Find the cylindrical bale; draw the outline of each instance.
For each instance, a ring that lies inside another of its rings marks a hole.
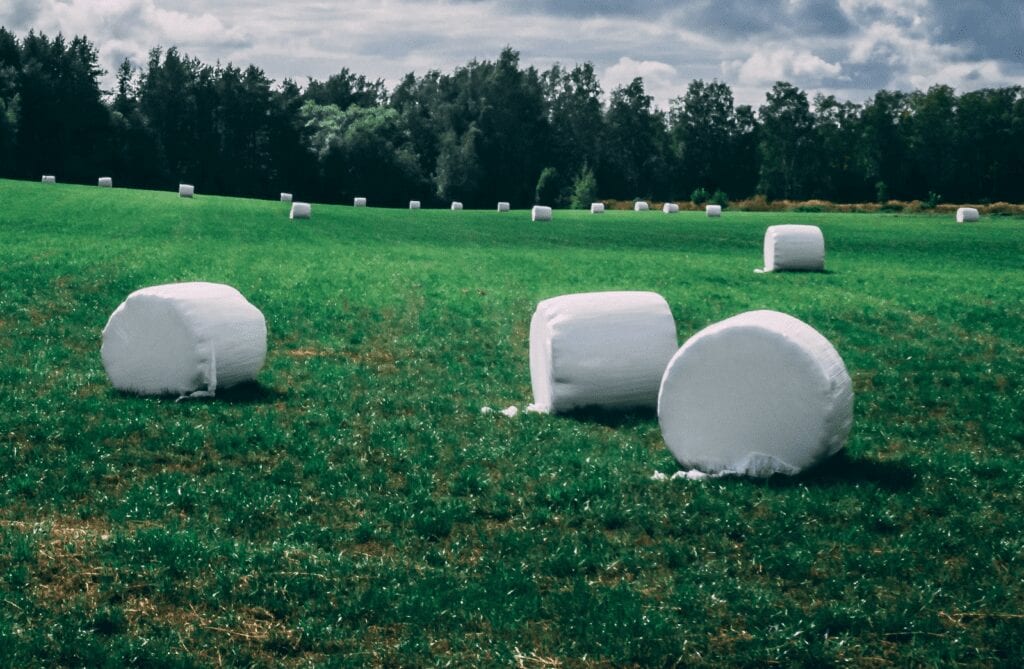
[[[531,320],[530,337],[530,369],[535,408],[544,412],[560,412],[588,406],[618,409],[655,406],[660,382],[665,366],[677,349],[678,343],[674,318],[665,299],[656,293],[623,291],[571,294],[540,301]]]
[[[824,271],[825,247],[823,234],[819,227],[808,225],[790,225],[771,226],[767,228],[764,239],[764,271]]]
[[[958,223],[969,222],[974,222],[978,221],[980,217],[979,212],[976,208],[962,207],[957,209],[956,216],[956,220]]]
[[[183,198],[193,198],[195,190],[193,185],[185,184],[180,184],[178,191],[179,196]]]
[[[412,210],[417,210],[421,208],[421,202],[416,200],[411,200],[409,203],[409,209]]]
[[[722,214],[722,209],[721,205],[706,205],[705,211],[707,217],[720,217]]]
[[[853,420],[853,394],[851,380],[840,356],[826,338],[810,326],[789,315],[773,311],[750,311],[706,327],[688,340],[671,359],[663,375],[658,402],[658,415],[664,441],[681,465],[713,474],[732,473],[754,476],[768,476],[775,473],[796,474],[840,450],[846,442]]]
[[[311,219],[311,204],[303,202],[293,202],[291,208],[289,216],[290,219]]]
[[[458,201],[453,201],[451,204],[451,210],[454,211],[462,210],[463,208],[463,203]]]
[[[100,177],[97,183],[98,187],[107,188],[112,188],[112,177]]]
[[[111,315],[103,331],[101,355],[106,372],[115,388],[144,395],[185,394],[201,390],[210,392],[254,379],[263,365],[266,354],[266,324],[263,314],[232,287],[215,283],[191,282],[148,287],[133,292]]]
[[[638,212],[643,211],[649,211],[649,203],[645,201],[638,201],[634,203],[634,211]]]
[[[600,202],[590,204],[590,212],[593,214],[599,214],[605,212],[605,207],[604,203]]]
[[[353,201],[353,207],[367,207],[367,198],[363,197],[355,197]]]
[[[675,203],[665,203],[662,209],[663,213],[668,214],[673,214],[679,212],[679,205]]]
[[[55,184],[56,182],[56,177],[53,175],[43,175],[40,183]]]
[[[285,203],[293,203],[293,194],[289,193],[281,192],[280,195],[280,202]]]
[[[552,221],[552,207],[536,205],[531,209],[531,220],[535,222],[540,221]]]
[[[500,213],[510,212],[510,203],[502,201],[497,203],[497,212]]]

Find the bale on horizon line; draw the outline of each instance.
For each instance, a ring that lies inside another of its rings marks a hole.
[[[108,188],[112,188],[112,177],[100,177],[97,183],[98,187]]]
[[[463,203],[458,201],[453,201],[450,207],[452,211],[462,210],[463,208]]]
[[[599,214],[605,212],[605,206],[603,202],[594,202],[596,203],[591,203],[590,208],[590,212],[593,214]]]
[[[853,389],[844,362],[830,342],[810,325],[784,313],[764,310],[743,313],[705,328],[690,338],[668,362],[659,389],[658,418],[664,441],[680,465],[712,474],[735,474],[764,477],[777,473],[794,475],[838,452],[845,444],[853,422]]]
[[[679,204],[666,202],[663,206],[662,211],[666,214],[673,214],[679,212]]]
[[[531,211],[531,220],[535,222],[540,221],[552,221],[552,208],[548,206],[535,205]]]
[[[510,203],[508,202],[502,201],[497,203],[497,212],[499,213],[510,212]]]
[[[53,175],[43,175],[40,183],[56,184],[56,177]]]
[[[293,202],[291,206],[289,217],[291,219],[311,219],[311,204],[303,202]]]
[[[563,295],[543,300],[537,306],[530,325],[530,370],[535,409],[542,412],[561,412],[588,406],[616,409],[654,407],[657,401],[659,384],[666,365],[678,348],[674,317],[665,299],[654,292],[614,291]]]
[[[280,195],[280,202],[285,203],[293,203],[293,194],[291,193],[282,192]]]
[[[720,217],[722,214],[722,209],[721,205],[706,205],[706,217]]]
[[[189,282],[148,287],[133,292],[113,312],[103,330],[101,352],[102,362],[112,384],[119,390],[145,395],[177,394],[182,395],[202,391],[211,395],[218,389],[255,379],[266,358],[266,323],[263,314],[231,286],[204,282]]]
[[[649,211],[649,203],[645,201],[637,201],[634,205],[634,211],[638,212],[643,211]]]
[[[411,210],[416,210],[421,208],[421,202],[417,200],[411,200],[409,203],[408,208]]]
[[[194,195],[194,186],[187,184],[180,184],[178,191],[179,197],[188,198],[192,198]]]
[[[967,207],[962,207],[957,209],[956,216],[956,220],[958,223],[979,221],[980,217],[978,209]]]
[[[825,255],[825,241],[821,230],[818,226],[786,224],[767,227],[763,245],[764,263],[763,272],[784,271],[824,271]]]
[[[353,207],[367,207],[367,198],[363,197],[355,197],[353,203]]]

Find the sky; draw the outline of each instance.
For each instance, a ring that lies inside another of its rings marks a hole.
[[[520,51],[522,64],[545,69],[555,64],[593,63],[606,93],[640,75],[657,105],[665,109],[672,98],[683,95],[691,79],[722,80],[731,86],[737,103],[759,106],[775,80],[785,80],[807,91],[863,102],[880,89],[923,90],[934,84],[948,84],[960,91],[1024,84],[1024,0],[652,0],[647,2],[603,0],[344,0],[0,0],[0,24],[22,36],[31,28],[48,34],[85,35],[98,47],[109,87],[117,66],[125,57],[142,66],[152,46],[175,47],[208,63],[255,64],[278,82],[288,77],[304,85],[308,77],[322,80],[343,68],[392,85],[408,72],[450,71],[473,59],[494,60],[506,45]]]

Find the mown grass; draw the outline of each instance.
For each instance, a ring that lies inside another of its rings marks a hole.
[[[697,214],[557,213],[553,224],[531,224],[527,213],[380,210],[317,206],[309,222],[290,222],[281,203],[0,181],[0,655],[8,665],[173,666],[606,666],[1024,665],[1024,219],[1007,217],[964,226],[935,216],[728,213],[717,222]],[[527,327],[536,301],[556,294],[609,289],[655,290],[668,298],[683,339],[708,324],[748,309],[788,311],[822,331],[844,357],[857,389],[855,428],[845,453],[797,479],[654,482],[652,471],[675,471],[652,414],[484,417],[480,406],[526,405],[530,398]],[[231,283],[266,314],[270,355],[257,383],[199,402],[135,398],[111,390],[99,358],[100,330],[117,304],[138,287],[190,279]],[[828,274],[756,275],[765,225],[792,221],[821,225],[828,241]]]

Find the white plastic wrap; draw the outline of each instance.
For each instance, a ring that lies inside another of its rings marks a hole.
[[[180,184],[178,191],[179,196],[183,198],[193,198],[195,190],[193,185],[185,184]]]
[[[100,177],[97,183],[98,187],[108,188],[112,188],[112,177]]]
[[[311,219],[311,204],[303,202],[293,202],[290,210],[289,219]]]
[[[974,222],[978,221],[980,217],[979,212],[976,208],[962,207],[957,209],[956,216],[956,220],[958,223],[969,222]]]
[[[707,217],[720,217],[722,214],[722,209],[721,205],[706,205],[705,211]]]
[[[497,212],[500,213],[510,212],[510,203],[502,201],[497,203]]]
[[[56,184],[56,177],[53,175],[43,175],[40,183],[52,184]]]
[[[610,408],[652,407],[656,405],[659,384],[666,365],[678,347],[674,318],[663,296],[649,292],[597,292],[560,296],[540,301],[532,318],[530,333],[530,366],[534,403],[532,409],[544,412],[559,412],[587,406]]]
[[[187,394],[197,391],[212,392],[256,377],[264,362],[266,354],[266,326],[263,314],[232,287],[215,283],[193,282],[149,287],[133,292],[111,315],[103,331],[101,357],[108,376],[115,388],[144,395]]]
[[[634,211],[638,212],[643,211],[649,211],[649,203],[645,201],[637,201],[634,205]]]
[[[280,201],[283,203],[293,203],[293,197],[292,193],[288,193],[282,192],[280,195]]]
[[[453,211],[462,210],[463,206],[462,202],[457,201],[453,201],[451,204],[451,210]]]
[[[664,214],[673,214],[679,212],[679,205],[675,203],[664,203],[662,210]]]
[[[535,222],[540,221],[552,221],[552,207],[537,205],[532,208],[531,213],[531,220]]]
[[[412,210],[417,210],[421,208],[421,202],[416,200],[411,200],[409,203],[409,209]]]
[[[367,207],[367,198],[363,197],[355,197],[353,203],[353,207]]]
[[[764,239],[764,271],[824,271],[825,244],[822,232],[816,225],[771,225],[766,231]]]
[[[796,474],[844,448],[853,420],[853,394],[851,381],[841,357],[825,337],[810,326],[789,315],[773,311],[751,311],[706,327],[688,340],[671,359],[662,378],[658,402],[658,415],[664,441],[681,465],[711,474],[732,473],[753,476],[768,476],[775,473]]]
[[[599,214],[605,212],[605,207],[604,203],[600,202],[590,204],[590,212],[593,214]]]

